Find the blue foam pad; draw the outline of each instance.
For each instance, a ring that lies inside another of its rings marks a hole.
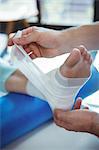
[[[41,100],[37,98],[25,95],[12,93],[13,94],[7,94],[9,95],[0,98],[0,107],[1,111],[0,116],[1,114],[0,118],[2,119],[0,124],[1,142],[1,147],[3,147],[7,144],[11,142],[17,138],[23,135],[29,131],[37,127],[43,123],[47,121],[52,118],[52,113],[50,108],[47,102]]]
[[[1,142],[1,147],[3,147],[7,144],[11,142],[17,138],[34,129],[43,123],[47,121],[52,118],[52,113],[50,108],[47,102],[41,100],[37,98],[25,95],[12,93],[13,94],[7,94],[9,95],[0,98],[0,111],[1,109],[0,118],[2,119],[0,124]],[[92,76],[80,90],[76,97],[76,98],[80,96],[80,97],[84,98],[93,93],[99,89],[99,72],[93,66],[92,72]]]
[[[88,96],[92,94],[98,90],[99,90],[99,73],[95,67],[93,65],[92,70],[92,74],[90,78],[83,86],[79,91],[78,94],[77,94],[75,99],[77,99],[77,97],[82,97],[83,99]]]
[[[92,94],[98,90],[99,90],[99,73],[96,68],[92,65],[91,70],[92,74],[88,81],[80,88],[76,96],[75,97],[74,105],[73,105],[72,109],[73,109],[75,104],[78,97],[81,97],[83,99]],[[92,52],[91,55],[93,59],[94,60],[96,56],[97,52]]]

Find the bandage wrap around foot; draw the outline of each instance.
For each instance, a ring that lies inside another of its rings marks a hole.
[[[19,70],[27,77],[29,81],[27,84],[27,94],[38,97],[42,99],[47,101],[53,110],[55,108],[69,109],[72,108],[74,102],[74,98],[76,93],[81,85],[86,81],[86,78],[82,79],[78,78],[79,79],[74,78],[74,79],[67,78],[62,77],[59,70],[57,69],[56,69],[52,71],[47,74],[44,74],[34,63],[28,55],[21,46],[15,44],[14,49],[13,47],[13,52],[14,57],[16,57],[19,63]],[[20,30],[16,35],[15,37],[21,37],[22,32]],[[17,49],[17,54],[16,52]]]

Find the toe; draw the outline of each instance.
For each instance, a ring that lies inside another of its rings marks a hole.
[[[84,47],[86,46],[81,45],[78,47],[82,55],[86,52],[84,51],[86,51],[88,50]]]
[[[87,51],[87,53],[84,57],[85,60],[89,62],[91,58],[91,56]]]
[[[74,48],[70,55],[69,56],[66,61],[66,65],[69,67],[72,67],[78,63],[80,59],[81,55],[80,51],[78,50],[80,49]]]
[[[91,66],[92,62],[93,61],[91,55],[89,60],[90,61],[88,61]]]
[[[90,59],[90,55],[91,54],[87,53],[86,58],[87,61],[91,60]]]
[[[82,55],[84,58],[85,60],[87,55],[87,53],[88,55],[87,50],[83,50],[85,51],[82,53]]]
[[[90,55],[86,48],[82,45],[79,47],[79,49],[81,53],[81,55],[82,55],[84,60],[89,61],[90,59]]]
[[[87,61],[87,64],[88,62],[91,66],[92,60],[90,53],[86,50],[85,50],[82,55],[83,56],[83,60]]]
[[[86,48],[82,45],[80,45],[79,48],[80,51],[82,56],[86,57],[87,53],[88,53]]]

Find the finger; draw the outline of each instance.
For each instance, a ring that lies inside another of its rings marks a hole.
[[[65,128],[65,122],[64,122],[60,120],[54,119],[55,124],[59,126],[60,127]]]
[[[55,109],[54,112],[54,116],[56,120],[60,118],[60,113],[64,110],[59,109]]]
[[[34,52],[32,48],[32,51],[30,47],[29,46],[29,45],[27,45],[23,46],[23,47],[25,51],[32,59],[37,58],[37,57]]]
[[[64,122],[59,121],[61,120],[58,120],[54,121],[57,126],[64,128],[65,127]]]
[[[30,50],[34,52],[33,53],[38,57],[41,57],[40,48],[38,44],[34,43],[32,44],[30,44],[29,47]]]
[[[34,26],[33,25],[32,30],[39,30],[40,28],[41,27]]]
[[[72,126],[69,126],[71,125],[67,122],[66,122],[59,120],[54,120],[54,121],[56,125],[65,129],[71,131],[73,130]]]
[[[67,116],[69,111],[65,111],[60,109],[56,109],[54,112],[54,116],[56,120],[59,120],[64,122],[65,120],[66,122],[66,118]]]
[[[31,56],[30,57],[33,59],[34,59],[38,57],[33,53],[29,55]]]
[[[22,45],[24,45],[29,44],[33,42],[37,42],[38,40],[39,34],[40,33],[36,31],[38,30],[32,30],[31,33],[27,34],[23,33],[24,34],[20,37],[22,38],[16,38],[12,40],[17,44]],[[25,31],[24,30],[24,32],[25,32]]]
[[[10,38],[8,41],[8,46],[12,46],[13,44],[13,38]]]
[[[23,48],[26,52],[27,54],[31,52],[31,48],[30,50],[29,45],[24,45]]]
[[[9,35],[8,46],[12,46],[13,44],[13,38],[15,35],[15,33],[12,33]]]
[[[81,104],[82,102],[82,98],[79,97],[76,102],[74,106],[74,109],[80,109]]]
[[[33,59],[37,58],[37,57],[33,50],[31,52],[30,48],[29,50],[26,50],[29,57]]]
[[[33,28],[32,30],[32,27],[28,27],[30,28],[23,29],[22,32],[22,36],[24,36],[32,32]],[[15,34],[16,33],[11,33],[10,36],[10,38],[8,42],[8,45],[11,46],[13,45],[13,38]],[[17,44],[18,44],[18,43],[17,42]]]
[[[30,28],[23,29],[22,32],[22,36],[30,33],[33,31],[33,27],[28,27]]]

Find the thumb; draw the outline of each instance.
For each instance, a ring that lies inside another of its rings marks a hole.
[[[35,31],[32,31],[31,33],[24,35],[23,35],[19,38],[14,38],[13,41],[14,42],[19,45],[25,45],[29,44],[33,42],[37,42],[38,41],[39,33],[39,31],[38,33],[35,29]]]
[[[76,102],[74,106],[74,109],[80,109],[82,101],[82,98],[79,97]]]
[[[61,109],[56,109],[54,112],[54,116],[55,120],[58,120],[65,121],[68,111],[60,110]]]

